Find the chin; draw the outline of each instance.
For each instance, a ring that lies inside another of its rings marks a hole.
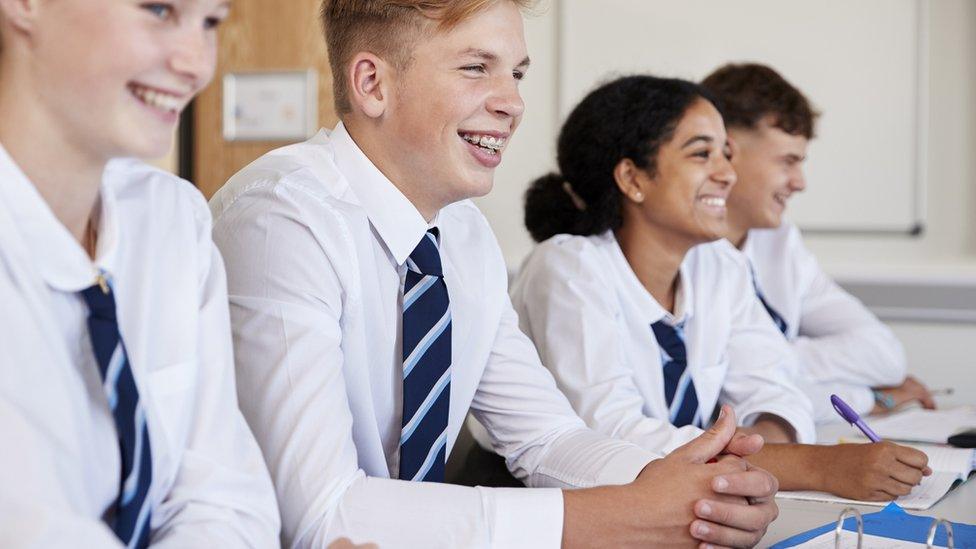
[[[493,174],[489,175],[483,174],[475,174],[467,177],[463,185],[459,189],[461,196],[458,200],[482,197],[490,193],[493,188],[494,179]]]

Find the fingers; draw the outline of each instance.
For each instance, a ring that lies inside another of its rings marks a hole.
[[[744,505],[711,500],[699,500],[694,507],[695,515],[699,518],[707,521],[741,530],[756,531],[763,529],[777,516],[779,510],[774,505],[772,510],[765,505]]]
[[[757,531],[747,531],[725,526],[702,520],[696,520],[691,523],[690,530],[692,536],[701,541],[713,545],[733,547],[752,547],[758,544],[767,529],[764,527]]]
[[[778,481],[774,476],[762,469],[751,467],[747,471],[723,474],[715,477],[712,481],[711,486],[716,493],[755,498],[764,498],[771,497],[778,491]]]
[[[919,399],[921,404],[923,408],[928,409],[936,409],[936,404],[933,396],[923,385],[921,388],[921,393]]]
[[[695,463],[704,463],[721,453],[728,444],[735,432],[735,415],[729,406],[723,405],[718,419],[710,428],[697,438],[675,450],[671,455],[686,462]]]
[[[900,482],[914,486],[918,485],[924,477],[923,470],[908,466],[897,461],[889,470],[889,475],[894,479]]]
[[[910,467],[920,470],[927,468],[928,457],[925,453],[913,448],[897,445],[892,445],[895,450],[895,457],[897,461]]]
[[[909,494],[915,485],[902,482],[894,478],[890,477],[882,481],[881,490],[886,493],[896,497],[900,497]]]
[[[762,436],[755,434],[748,434],[741,432],[736,432],[724,450],[725,453],[735,455],[741,457],[746,457],[758,453],[762,448],[765,442]]]

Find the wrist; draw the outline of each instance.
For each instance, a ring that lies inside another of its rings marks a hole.
[[[896,400],[892,394],[888,392],[876,389],[872,389],[872,393],[877,407],[881,409],[881,411],[892,411],[897,405]]]

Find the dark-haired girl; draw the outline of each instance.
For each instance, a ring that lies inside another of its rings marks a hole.
[[[747,265],[723,237],[727,229],[725,201],[735,181],[723,119],[706,92],[690,82],[644,76],[617,79],[590,93],[569,115],[558,140],[559,173],[536,179],[526,195],[526,226],[540,244],[524,264],[511,292],[524,331],[534,340],[543,359],[578,412],[596,430],[635,442],[654,451],[668,452],[706,428],[718,403],[732,404],[746,431],[762,434],[770,444],[750,460],[778,476],[782,490],[825,490],[856,499],[887,500],[908,493],[929,471],[924,453],[891,444],[816,446],[810,401],[790,380],[797,364],[792,354],[753,291]]]

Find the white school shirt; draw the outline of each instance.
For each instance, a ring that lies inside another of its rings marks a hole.
[[[754,266],[758,284],[770,306],[780,314],[788,325],[787,336],[800,360],[798,384],[804,387],[814,404],[815,415],[818,422],[837,421],[838,417],[829,400],[830,394],[836,393],[861,414],[867,413],[873,408],[874,400],[871,387],[900,385],[906,376],[906,358],[902,345],[890,330],[858,300],[840,287],[821,269],[815,257],[804,245],[799,229],[786,221],[777,229],[750,230],[742,250]]]
[[[597,431],[633,442],[648,450],[667,453],[701,433],[695,426],[671,426],[665,394],[660,349],[651,325],[661,319],[673,326],[683,322],[689,369],[706,424],[718,402],[732,405],[741,425],[752,425],[760,414],[769,413],[783,418],[795,429],[799,442],[812,443],[816,438],[810,402],[790,379],[796,366],[788,346],[753,293],[745,263],[725,240],[692,248],[682,263],[674,316],[657,302],[633,273],[612,232],[592,236],[557,235],[538,245],[524,262],[512,288],[512,299],[524,331],[535,343],[543,361],[582,418]]]
[[[309,141],[270,152],[234,176],[210,201],[215,219],[214,237],[227,262],[241,405],[269,464],[282,512],[284,545],[294,547],[321,547],[341,535],[385,547],[559,547],[562,529],[563,494],[555,489],[485,489],[397,480],[402,407],[401,317],[405,262],[430,226],[412,204],[367,158],[340,123],[332,132],[324,130]],[[534,487],[582,487],[630,482],[656,456],[633,445],[603,437],[585,428],[540,362],[531,342],[520,332],[507,293],[506,270],[499,247],[484,217],[469,200],[443,207],[434,221],[440,232],[440,252],[452,315],[452,370],[447,454],[452,448],[469,408],[489,429],[496,451],[507,458],[513,473]]]
[[[220,257],[210,238],[210,216],[203,199],[189,183],[134,160],[113,161],[105,171],[101,188],[97,251],[94,263],[60,222],[25,175],[0,146],[0,412],[0,432],[5,437],[0,455],[0,547],[122,547],[102,518],[118,498],[121,469],[118,437],[87,329],[88,307],[78,292],[92,285],[99,270],[106,273],[114,289],[120,330],[147,418],[153,468],[148,503],[152,506],[151,537],[152,547],[275,547],[278,541],[279,519],[270,479],[258,448],[237,406],[224,272]]]

